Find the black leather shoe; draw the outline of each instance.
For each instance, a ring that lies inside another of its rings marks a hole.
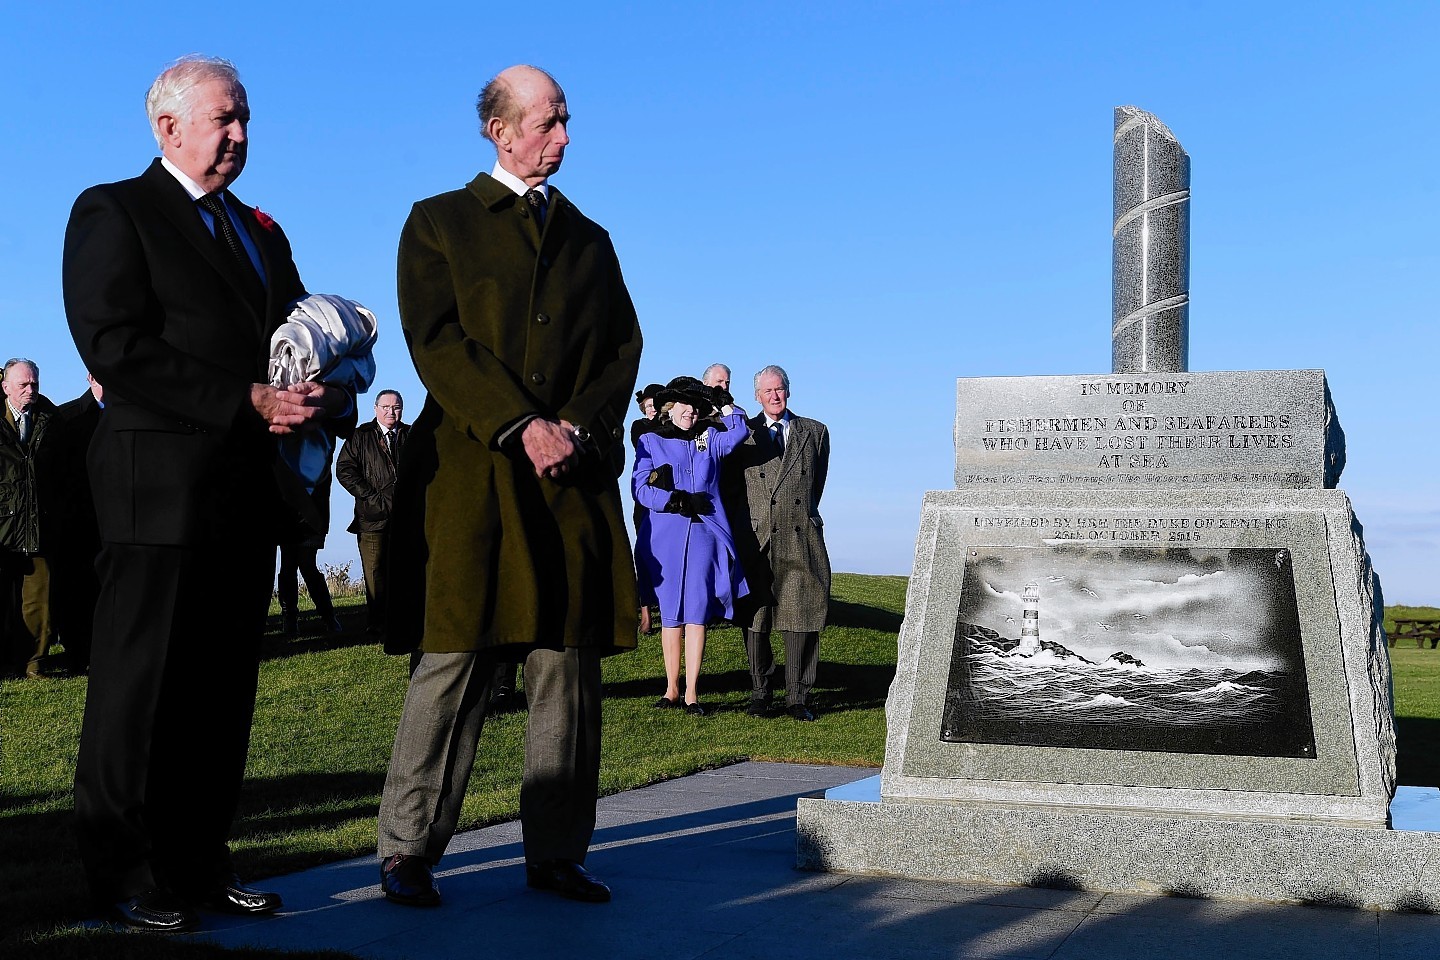
[[[768,699],[756,699],[752,698],[749,703],[746,709],[747,715],[754,717],[768,718],[777,715],[772,701]]]
[[[806,722],[814,721],[816,718],[815,714],[804,704],[793,704],[788,707],[786,711],[790,717],[796,720]]]
[[[609,887],[576,862],[565,860],[552,860],[526,866],[527,886],[556,893],[569,899],[595,903],[608,902],[612,899]]]
[[[393,902],[409,906],[431,907],[440,905],[441,900],[437,883],[434,878],[431,866],[422,856],[396,854],[384,860],[381,866],[381,888],[385,898]]]
[[[654,707],[658,709],[673,709],[681,706],[682,701],[678,699],[671,699],[663,696],[655,702]]]
[[[685,705],[685,712],[689,715],[697,717],[706,717],[709,713],[706,707],[698,702]]]
[[[112,905],[111,913],[118,922],[131,929],[161,933],[182,932],[195,929],[198,925],[198,916],[175,898],[162,890],[152,890]]]
[[[201,907],[219,912],[242,915],[255,915],[273,913],[283,905],[282,899],[278,893],[262,891],[244,885],[238,878],[232,876],[219,887],[204,894],[197,903]]]

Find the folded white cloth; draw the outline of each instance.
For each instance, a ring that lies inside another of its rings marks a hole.
[[[374,379],[376,369],[372,351],[379,332],[376,315],[360,304],[335,295],[313,294],[295,301],[285,322],[272,334],[269,368],[270,385],[280,387],[316,380],[349,387],[357,395],[366,392]],[[309,494],[332,463],[335,441],[334,434],[326,428],[281,437],[280,456],[302,480]]]

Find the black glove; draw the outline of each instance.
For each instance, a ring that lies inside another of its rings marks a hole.
[[[726,389],[717,385],[709,388],[712,395],[712,399],[717,410],[718,411],[726,406],[733,406],[734,402],[734,396]]]
[[[683,490],[673,490],[669,499],[663,508],[662,512],[679,514],[688,517],[693,516],[692,494]]]
[[[671,493],[670,499],[661,512],[676,513],[692,519],[712,514],[714,510],[712,499],[709,494],[702,492],[693,493],[681,490],[676,490]]]
[[[646,481],[646,485],[662,490],[674,490],[673,475],[673,466],[667,463],[659,466],[651,471]]]

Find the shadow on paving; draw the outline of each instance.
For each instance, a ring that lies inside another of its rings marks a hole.
[[[1395,721],[1397,742],[1397,781],[1403,785],[1433,787],[1440,786],[1440,719],[1397,716]]]

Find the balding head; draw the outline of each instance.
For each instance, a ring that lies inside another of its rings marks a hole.
[[[570,118],[564,92],[548,73],[534,66],[518,65],[505,69],[486,85],[477,102],[482,134],[496,146],[498,160],[502,167],[530,185],[538,185],[560,168],[569,138],[565,128]]]

